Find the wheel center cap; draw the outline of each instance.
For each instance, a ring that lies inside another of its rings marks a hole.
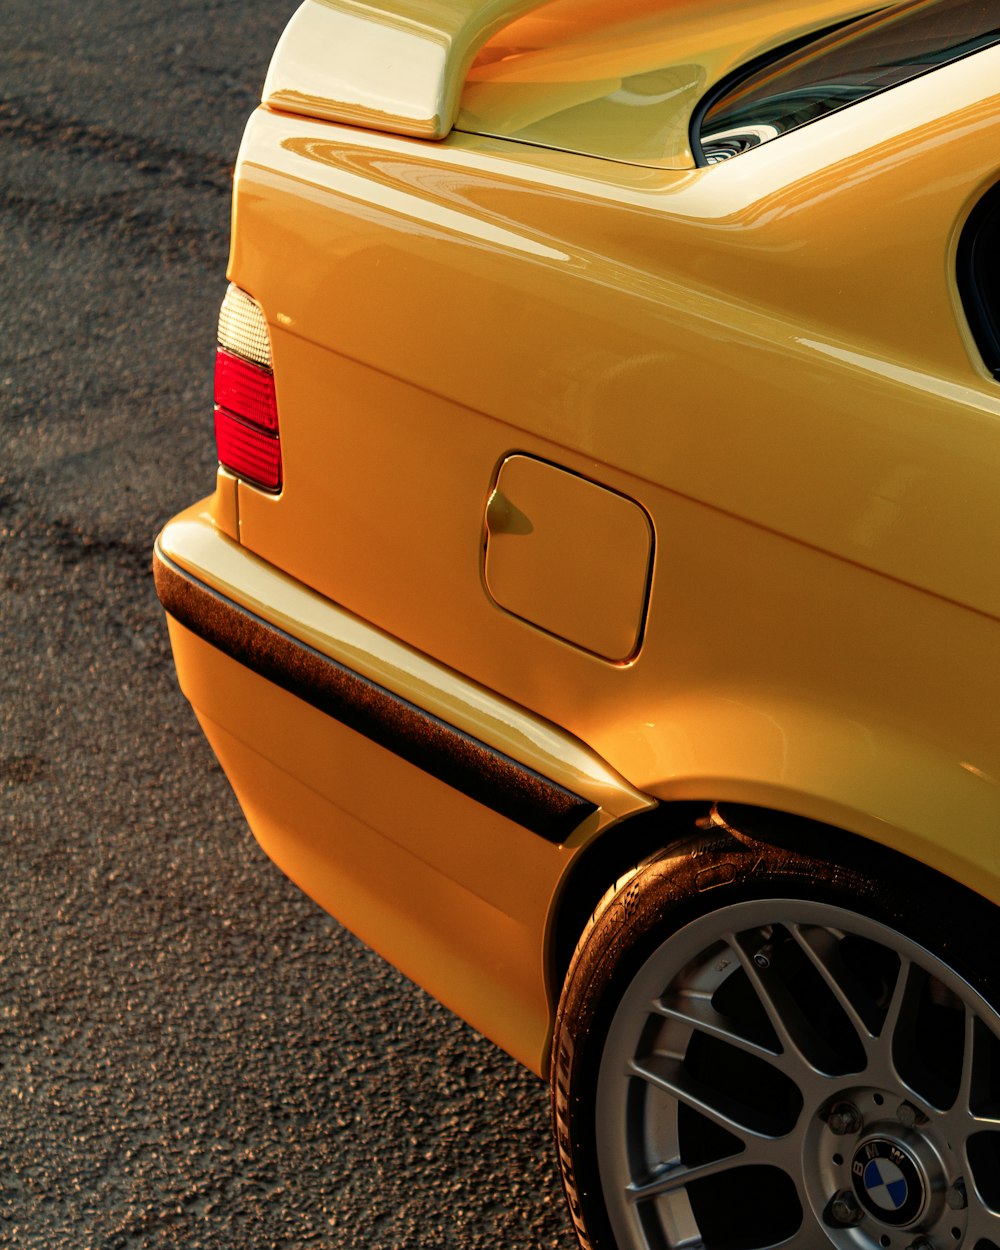
[[[912,1223],[921,1213],[924,1207],[927,1189],[923,1173],[916,1160],[900,1143],[884,1137],[876,1137],[863,1142],[855,1152],[852,1162],[852,1176],[855,1193],[863,1206],[870,1214],[883,1223],[895,1227],[900,1227]]]

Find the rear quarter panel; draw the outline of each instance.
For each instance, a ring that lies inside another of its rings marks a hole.
[[[232,279],[262,303],[271,326],[287,484],[278,499],[239,486],[239,538],[256,553],[392,634],[575,733],[639,789],[659,797],[753,801],[826,821],[907,851],[1000,902],[998,850],[1000,586],[996,573],[1000,404],[996,387],[975,356],[953,286],[954,248],[964,214],[998,175],[1000,54],[993,50],[845,111],[721,167],[685,172],[647,171],[459,134],[436,146],[259,111],[249,126],[237,174]],[[513,451],[553,461],[638,501],[652,519],[656,552],[644,645],[632,662],[611,665],[497,608],[482,584],[483,516],[500,461]]]

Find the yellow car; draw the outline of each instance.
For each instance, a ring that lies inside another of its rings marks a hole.
[[[305,0],[280,41],[236,165],[230,280],[220,314],[214,421],[220,464],[214,494],[168,523],[157,543],[154,568],[181,682],[262,846],[305,891],[411,977],[538,1074],[551,1076],[557,1153],[581,1246],[618,1249],[997,1250],[1000,1245],[1000,276],[1000,3],[736,0]]]

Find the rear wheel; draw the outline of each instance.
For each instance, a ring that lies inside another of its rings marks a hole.
[[[832,1245],[849,1250],[1000,1250],[1000,1022],[988,980],[996,974],[996,911],[955,892],[945,883],[931,890],[926,872],[870,875],[820,862],[722,829],[634,869],[604,900],[578,946],[560,1003],[553,1058],[553,1110],[565,1186],[582,1244],[598,1250],[751,1250],[782,1246],[813,1250]]]

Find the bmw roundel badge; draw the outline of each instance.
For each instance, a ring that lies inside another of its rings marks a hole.
[[[852,1160],[852,1176],[855,1193],[866,1210],[877,1219],[892,1226],[903,1226],[909,1224],[919,1216],[924,1206],[925,1186],[922,1175],[913,1157],[896,1142],[885,1138],[873,1138],[861,1144]]]

